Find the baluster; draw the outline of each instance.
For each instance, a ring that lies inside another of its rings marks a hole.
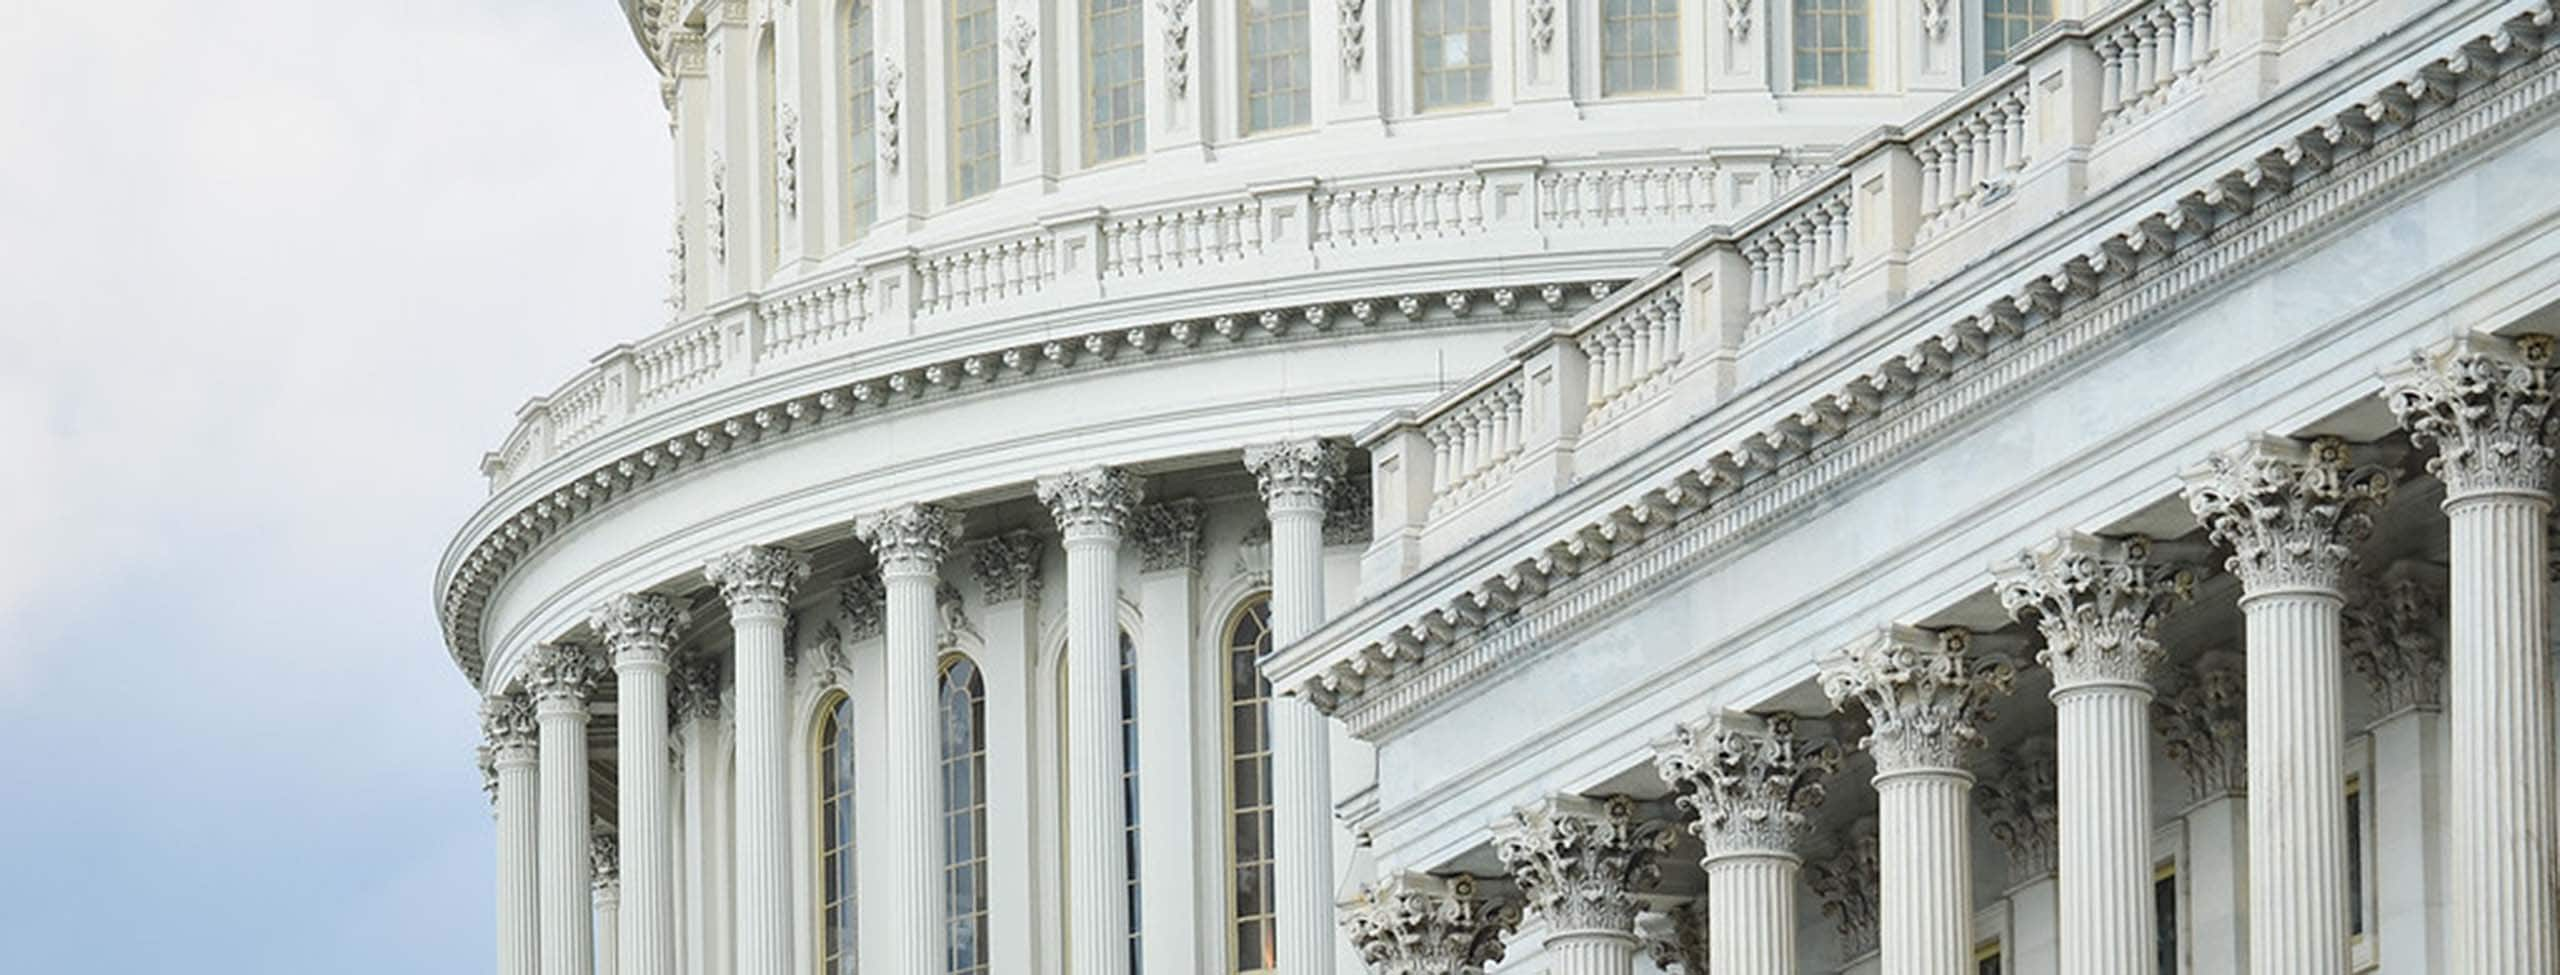
[[[2196,53],[2195,59],[2199,65],[2210,61],[2219,52],[2213,32],[2213,6],[2219,0],[2198,0],[2192,4],[2193,38],[2192,45]]]
[[[1770,287],[1766,251],[1754,243],[1745,252],[1746,260],[1750,270],[1748,305],[1750,312],[1756,315],[1768,306]]]
[[[2190,4],[2183,0],[2170,0],[2164,5],[2172,24],[2172,45],[2174,74],[2179,77],[2184,77],[2193,71],[2195,61]]]
[[[1830,231],[1833,242],[1833,267],[1835,271],[1846,268],[1851,262],[1850,241],[1850,198],[1844,194],[1834,198],[1826,204],[1826,211],[1831,215]]]

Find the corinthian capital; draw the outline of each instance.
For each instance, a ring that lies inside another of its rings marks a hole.
[[[1141,556],[1141,571],[1198,570],[1205,557],[1202,508],[1198,501],[1189,497],[1141,507],[1135,511],[1132,534]]]
[[[1975,786],[1991,834],[2007,852],[2012,882],[2024,882],[2055,872],[2058,847],[2058,776],[2057,745],[2052,737],[2036,737],[2021,743],[2012,760],[2005,761]]]
[[[785,611],[799,583],[809,575],[810,567],[806,555],[776,546],[745,546],[715,558],[705,566],[706,576],[718,587],[734,617],[756,612],[779,615]]]
[[[2093,683],[2143,683],[2165,655],[2155,635],[2166,613],[2192,596],[2195,574],[2184,567],[2152,564],[2147,539],[2111,540],[2071,532],[2028,551],[1996,569],[1995,589],[2004,607],[2019,621],[2037,625],[2045,640],[2037,660],[2054,672],[2058,688]]]
[[[1575,796],[1556,796],[1518,810],[1494,826],[1495,851],[1526,896],[1529,909],[1537,914],[1551,932],[1588,931],[1632,932],[1639,907],[1635,894],[1660,882],[1658,855],[1667,851],[1673,835],[1663,823],[1636,819],[1633,801],[1623,796],[1597,800]]]
[[[1015,601],[1037,601],[1041,591],[1040,565],[1041,541],[1029,531],[1015,530],[987,540],[976,547],[972,555],[972,566],[989,604]]]
[[[2553,337],[2533,334],[2512,339],[2469,332],[2412,354],[2408,361],[2384,374],[2386,402],[2417,444],[2436,448],[2427,470],[2444,481],[2451,499],[2484,492],[2549,492],[2553,454],[2554,392],[2552,380]]]
[[[673,721],[677,724],[698,720],[716,721],[720,714],[722,689],[720,668],[711,660],[696,659],[676,668],[671,683],[670,705]]]
[[[1924,769],[1960,769],[1965,751],[1982,743],[1980,728],[1992,719],[1991,698],[2012,688],[2015,668],[1999,658],[1974,659],[1969,655],[1970,633],[1960,628],[1930,631],[1895,624],[1881,629],[1831,655],[1821,665],[1821,686],[1836,708],[1857,701],[1869,715],[1871,731],[1860,744],[1874,756],[1880,773]]]
[[[605,671],[597,654],[582,644],[562,642],[540,645],[527,664],[525,682],[537,704],[564,702],[583,707],[591,697]]]
[[[1346,451],[1338,444],[1320,438],[1246,447],[1243,458],[1245,466],[1255,475],[1267,505],[1271,508],[1323,512],[1335,486],[1344,476],[1347,459]]]
[[[2384,715],[2408,709],[2441,709],[2445,695],[2446,655],[2444,643],[2436,634],[2436,627],[2445,617],[2444,588],[2438,581],[2408,572],[2395,572],[2380,580],[2361,578],[2352,581],[2342,613],[2342,635],[2351,668],[2368,682]]]
[[[1481,895],[1474,877],[1445,878],[1410,872],[1394,874],[1364,889],[1356,899],[1342,906],[1341,925],[1373,975],[1482,975],[1486,967],[1502,960],[1505,936],[1517,925],[1519,906]]]
[[[1667,971],[1676,970],[1683,975],[1708,975],[1709,944],[1707,915],[1708,905],[1701,897],[1650,913],[1640,922],[1642,940],[1657,968]]]
[[[872,547],[884,575],[932,575],[937,572],[941,561],[960,535],[961,516],[936,504],[909,504],[866,516],[858,520],[855,527],[857,537]]]
[[[864,571],[850,575],[840,583],[837,594],[842,621],[841,628],[845,641],[849,644],[879,636],[884,631],[886,590],[880,576],[875,572]]]
[[[1696,815],[1690,829],[1704,842],[1707,860],[1738,854],[1798,854],[1809,827],[1809,816],[1826,798],[1826,780],[1838,770],[1842,760],[1841,748],[1831,740],[1811,741],[1798,737],[1792,716],[1776,715],[1763,718],[1731,712],[1680,726],[1671,738],[1655,743],[1655,764],[1660,777],[1677,793],[1679,803]]]
[[[619,860],[618,841],[612,833],[597,832],[591,835],[589,843],[590,849],[591,885],[598,890],[611,890],[619,888]]]
[[[482,706],[482,720],[484,736],[494,761],[530,756],[538,741],[538,728],[532,702],[524,692],[509,692],[485,699]]]
[[[589,626],[601,636],[616,663],[647,662],[664,663],[681,627],[689,622],[688,614],[676,606],[667,596],[651,593],[617,595],[589,613]]]
[[[1841,957],[1854,958],[1876,948],[1879,939],[1881,863],[1880,828],[1874,818],[1862,818],[1851,826],[1850,836],[1834,854],[1811,865],[1806,874],[1807,884],[1818,899],[1823,915],[1832,919],[1841,938]]]
[[[2246,786],[2246,679],[2242,661],[2229,654],[2207,654],[2167,683],[2153,705],[2153,723],[2164,739],[2164,753],[2181,767],[2190,782],[2192,799],[2199,800],[2226,793],[2240,794]]]
[[[2370,534],[2374,513],[2389,496],[2394,482],[2388,470],[2360,460],[2347,444],[2331,437],[2309,442],[2261,436],[2214,454],[2203,464],[2182,473],[2188,505],[2215,542],[2235,552],[2227,564],[2250,592],[2290,589],[2337,590],[2354,559],[2353,548]]]
[[[1120,469],[1096,466],[1041,478],[1036,485],[1037,496],[1050,510],[1068,542],[1091,538],[1117,540],[1144,492],[1138,479]]]

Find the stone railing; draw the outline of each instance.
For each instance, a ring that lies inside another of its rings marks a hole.
[[[2022,233],[2183,145],[2182,140],[2256,104],[2256,97],[2221,96],[2218,88],[2252,92],[2268,77],[2219,78],[2267,69],[2215,56],[2226,44],[2278,50],[2282,40],[2215,24],[2235,5],[2253,5],[2253,24],[2284,24],[2293,0],[2129,0],[2085,22],[2063,21],[2030,38],[2014,62],[1901,127],[1882,129],[1837,152],[1820,168],[1777,167],[1780,198],[1735,222],[1706,225],[1652,273],[1585,311],[1564,328],[1522,337],[1502,361],[1465,386],[1370,427],[1360,438],[1375,463],[1375,533],[1364,585],[1374,589],[1516,516],[1550,495],[1784,372],[1907,296],[1972,266]],[[2079,284],[2067,277],[2023,282],[2002,305],[2013,317],[2031,314]],[[1542,213],[1583,213],[1568,202],[1604,197],[1558,171],[1539,177]],[[1648,201],[1678,201],[1699,176],[1692,170],[1655,179]],[[1834,403],[1794,419],[1798,432],[1825,430],[1855,406]],[[2114,138],[2145,117],[2172,123],[2139,140]],[[2102,177],[2090,168],[2106,142]]]
[[[1415,259],[1514,258],[1529,253],[1667,246],[1696,224],[1718,217],[1718,200],[1759,203],[1826,170],[1800,152],[1753,149],[1701,154],[1491,161],[1471,167],[1329,182],[1306,180],[1253,186],[1239,193],[1123,211],[1086,210],[1043,217],[1028,228],[936,247],[879,254],[727,305],[599,357],[592,369],[522,411],[516,431],[482,464],[494,490],[549,458],[592,441],[633,419],[743,377],[887,344],[920,332],[964,329],[1128,298],[1153,298],[1215,286],[1254,287],[1282,275],[1315,275],[1337,268],[1389,269]]]

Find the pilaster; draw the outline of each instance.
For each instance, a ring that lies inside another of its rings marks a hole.
[[[1393,53],[1380,50],[1386,40],[1383,7],[1392,0],[1309,0],[1311,39],[1313,124],[1323,127],[1350,125],[1380,130],[1388,71],[1399,70],[1389,63]]]
[[[1019,528],[967,545],[969,563],[982,596],[976,619],[983,642],[977,661],[985,683],[986,763],[988,811],[988,911],[991,942],[986,948],[992,967],[1037,971],[1056,962],[1042,955],[1056,948],[1040,943],[1041,826],[1055,820],[1029,812],[1039,808],[1039,779],[1044,745],[1054,745],[1053,732],[1043,728],[1037,717],[1047,712],[1034,706],[1049,690],[1039,681],[1039,604],[1045,593],[1040,577],[1047,540]],[[872,626],[878,626],[878,592],[858,596],[872,601]]]
[[[1147,972],[1211,971],[1220,968],[1201,934],[1224,931],[1224,867],[1216,858],[1199,856],[1200,824],[1221,822],[1227,799],[1219,793],[1214,763],[1224,760],[1220,734],[1185,734],[1183,730],[1212,727],[1226,715],[1194,718],[1194,690],[1202,680],[1194,636],[1200,624],[1199,570],[1205,557],[1202,505],[1192,498],[1143,505],[1134,511],[1129,535],[1139,554],[1137,593],[1140,624],[1136,639],[1138,728],[1167,730],[1138,735],[1139,795],[1142,967]]]

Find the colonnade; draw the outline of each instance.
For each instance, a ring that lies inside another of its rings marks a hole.
[[[2422,900],[2441,871],[2449,905],[2399,933],[2404,970],[2543,973],[2555,967],[2554,743],[2546,581],[2553,436],[2552,341],[2468,335],[2429,348],[2383,376],[2385,399],[2445,484],[2450,543],[2448,660],[2436,656],[2422,584],[2358,567],[2357,559],[2397,473],[2376,445],[2257,436],[2215,453],[2181,475],[2186,503],[2241,585],[2245,659],[2200,658],[2161,697],[2162,619],[2191,597],[2200,569],[2159,559],[2146,539],[2065,534],[1997,567],[1993,591],[2010,615],[2042,636],[2037,659],[2054,677],[2060,972],[2147,975],[2155,970],[2150,739],[2155,724],[2203,797],[2237,791],[2246,814],[2200,806],[2232,827],[2190,837],[2198,854],[2246,857],[2245,882],[2197,882],[2198,907],[2246,917],[2245,970],[2255,975],[2349,971],[2350,921],[2343,692],[2349,663],[2381,692],[2392,742],[2418,770],[2440,761],[2422,754],[2440,686],[2451,745],[2444,870],[2428,871],[2424,771],[2375,815],[2409,848],[2384,851]],[[1885,975],[1963,975],[1974,971],[1969,833],[1975,765],[1994,699],[2009,691],[2015,667],[1963,629],[1884,626],[1819,659],[1818,683],[1835,707],[1863,718],[1877,799],[1873,880],[1852,868],[1822,879],[1871,883]],[[1545,799],[1495,826],[1490,836],[1510,883],[1401,873],[1384,878],[1345,910],[1345,931],[1377,973],[1445,975],[1476,971],[1502,957],[1504,935],[1524,914],[1541,922],[1554,975],[1626,975],[1641,942],[1633,899],[1657,873],[1660,829],[1632,821],[1624,797]],[[1795,899],[1811,839],[1808,820],[1842,762],[1839,745],[1799,735],[1793,716],[1725,713],[1683,726],[1655,746],[1655,765],[1704,847],[1705,906],[1672,914],[1656,956],[1695,974],[1780,975],[1797,971]],[[2200,971],[2240,971],[2238,945],[2198,944]]]
[[[565,641],[538,646],[525,669],[524,690],[491,695],[483,711],[498,833],[500,975],[663,975],[701,970],[723,945],[737,975],[787,975],[794,953],[786,636],[792,603],[811,570],[807,554],[762,544],[718,555],[703,570],[726,604],[735,639],[728,677],[735,734],[734,804],[714,809],[700,769],[685,769],[681,806],[689,827],[680,850],[668,814],[679,805],[668,750],[670,716],[696,738],[719,713],[715,679],[671,669],[686,614],[667,595],[634,592],[609,599],[588,620],[600,647]],[[1067,555],[1065,904],[1070,975],[1129,975],[1119,676],[1118,553],[1144,492],[1129,472],[1096,466],[1039,480],[1035,492],[1057,521]],[[946,968],[937,707],[940,570],[962,537],[961,514],[934,503],[909,503],[856,519],[851,532],[876,555],[884,596],[886,750],[877,780],[887,821],[863,830],[882,839],[862,900],[888,936],[863,944],[865,969],[933,974]],[[1329,734],[1324,717],[1293,697],[1271,701],[1280,957],[1291,975],[1329,973],[1334,957]],[[1326,503],[1345,475],[1343,447],[1311,439],[1246,450],[1273,524],[1271,600],[1275,641],[1310,632],[1325,616],[1321,554]],[[589,818],[586,721],[608,670],[615,689],[617,821],[604,833]],[[726,862],[731,915],[697,930],[678,959],[676,877],[706,878],[714,861]],[[732,839],[725,859],[699,847],[722,834]],[[1180,509],[1191,518],[1188,546],[1197,549],[1197,507]],[[725,816],[725,831],[703,827]]]

